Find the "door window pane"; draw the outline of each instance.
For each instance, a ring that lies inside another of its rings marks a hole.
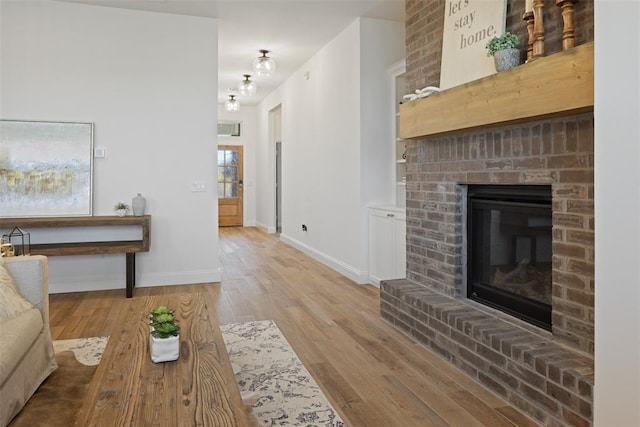
[[[217,173],[218,189],[218,198],[234,198],[239,197],[239,151],[232,149],[222,149],[218,151],[217,159],[218,163]]]

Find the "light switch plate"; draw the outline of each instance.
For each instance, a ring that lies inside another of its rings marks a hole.
[[[94,150],[94,157],[97,158],[106,158],[106,148],[100,147],[96,147]]]
[[[192,192],[206,192],[207,190],[207,185],[205,181],[193,181],[192,186]]]

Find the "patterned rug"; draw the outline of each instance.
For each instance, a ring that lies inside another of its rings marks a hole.
[[[270,426],[337,427],[344,424],[293,350],[273,320],[224,325],[221,326],[222,333],[232,365],[244,399],[252,401],[252,413],[258,420],[259,425]]]
[[[12,427],[32,426],[65,427],[74,425],[76,417],[80,410],[88,388],[107,343],[109,337],[95,337],[78,339],[54,341],[54,350],[59,367],[46,379],[21,411],[8,426]]]

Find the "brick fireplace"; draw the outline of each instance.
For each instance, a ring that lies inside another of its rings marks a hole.
[[[594,155],[594,125],[592,111],[551,118],[534,118],[518,122],[450,132],[413,139],[407,146],[407,279],[388,281],[381,283],[381,313],[384,318],[528,414],[539,423],[547,425],[592,425],[594,325],[594,192],[593,177]],[[467,191],[471,185],[550,186],[552,202],[551,332],[467,298]],[[439,80],[439,55],[442,20],[435,12],[444,10],[444,1],[407,1],[407,77],[410,89],[419,88]],[[593,3],[585,1],[576,13],[579,43],[593,39]],[[550,22],[548,52],[557,51],[559,12],[550,8],[544,23]],[[517,2],[509,1],[507,27],[513,31],[523,27],[515,18],[523,12],[512,8]]]

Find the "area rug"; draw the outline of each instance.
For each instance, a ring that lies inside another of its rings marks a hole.
[[[58,367],[42,384],[23,409],[9,425],[11,427],[33,426],[66,427],[74,425],[76,417],[80,410],[90,383],[94,375],[107,343],[109,337],[93,337],[88,338],[54,341],[54,350]]]
[[[277,326],[273,321],[260,321],[221,325],[222,334],[237,381],[244,399],[252,401],[252,413],[257,419],[259,425],[270,426],[337,427],[344,424],[317,384],[297,356]]]

